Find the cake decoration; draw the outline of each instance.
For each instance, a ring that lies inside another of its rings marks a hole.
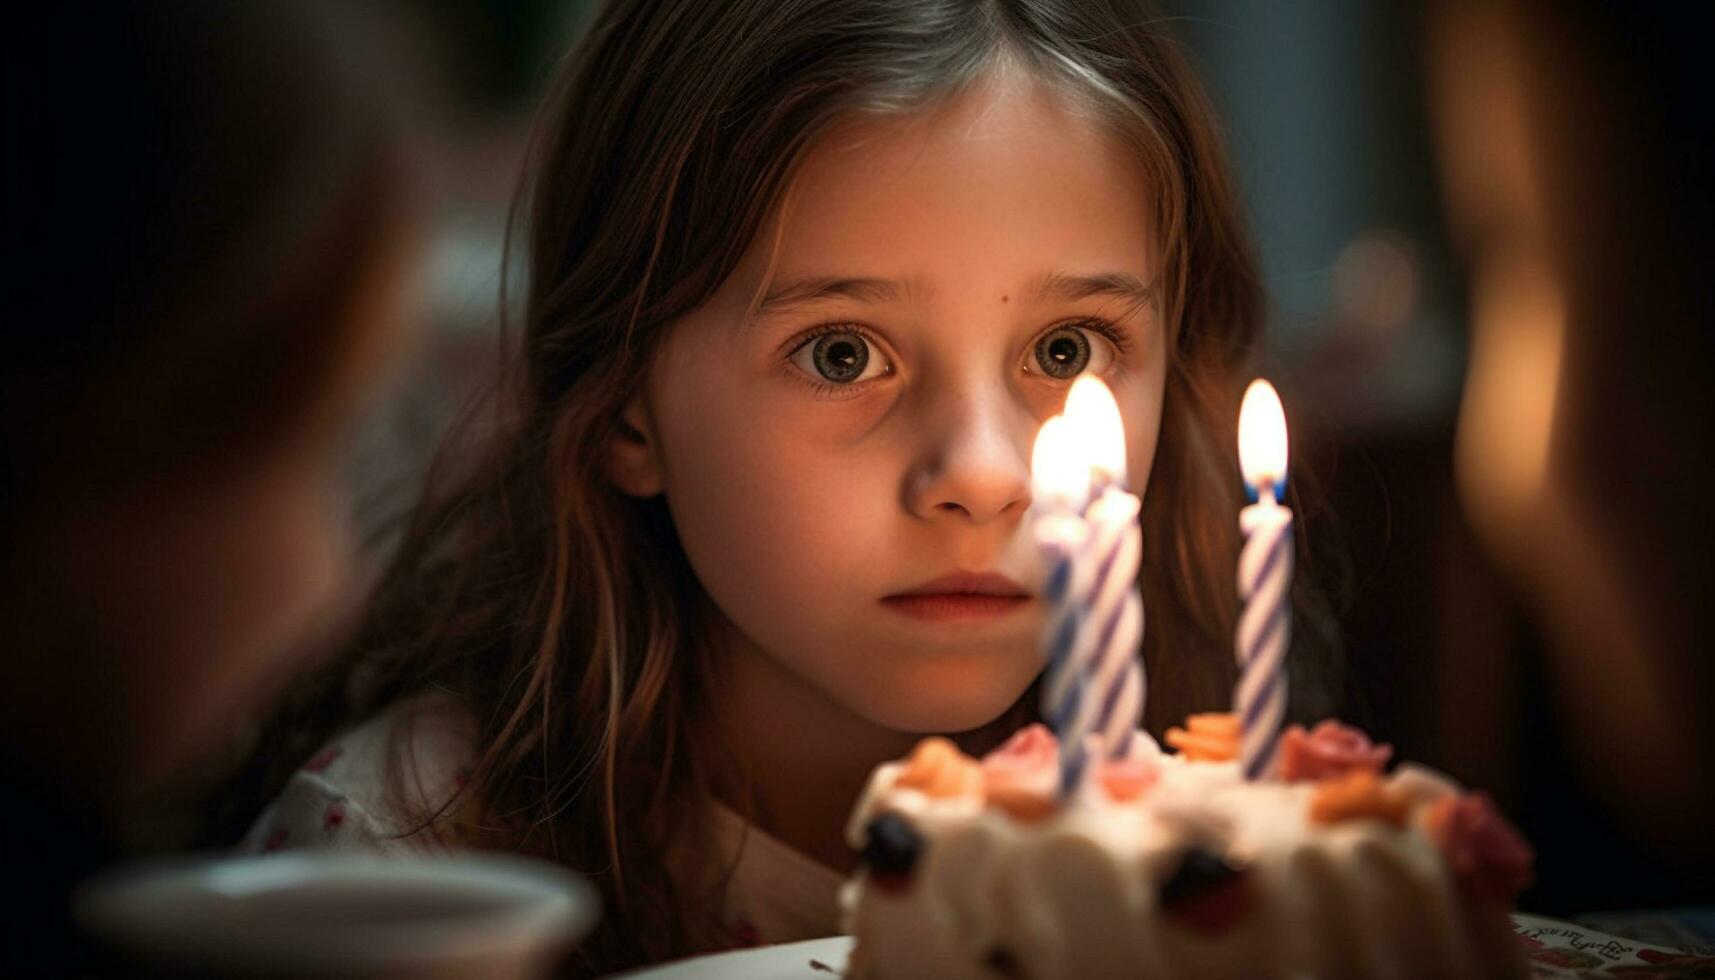
[[[1046,818],[1057,809],[1055,789],[1059,765],[1057,741],[1044,725],[1036,723],[1019,730],[1002,745],[984,756],[980,763],[988,803],[1024,822],[1033,822]]]
[[[1316,785],[1309,812],[1310,821],[1319,824],[1334,824],[1350,820],[1373,819],[1397,827],[1403,827],[1409,815],[1412,801],[1409,796],[1385,782],[1376,772],[1360,768],[1321,781]]]
[[[1448,796],[1430,805],[1425,822],[1427,832],[1440,848],[1445,859],[1467,894],[1509,904],[1531,883],[1534,851],[1496,809],[1487,793],[1475,792]]]
[[[1362,731],[1327,718],[1308,732],[1300,725],[1289,725],[1282,734],[1278,775],[1286,781],[1317,780],[1358,770],[1380,773],[1392,755],[1392,746],[1385,744],[1375,745]]]
[[[1416,804],[1432,803],[1444,797],[1461,792],[1459,785],[1449,777],[1431,768],[1416,763],[1404,762],[1396,766],[1389,778],[1389,782],[1399,791],[1411,799]]]
[[[1046,726],[1040,723],[1034,723],[1017,731],[1003,744],[983,757],[980,763],[989,787],[1021,781],[1035,782],[1058,765],[1058,742]]]
[[[1173,921],[1199,932],[1212,934],[1227,930],[1248,910],[1251,898],[1249,877],[1245,869],[1229,863],[1220,856],[1200,847],[1191,847],[1185,854],[1176,871],[1161,887],[1160,900],[1163,910]]]
[[[899,776],[898,785],[902,788],[917,789],[931,797],[955,797],[974,793],[980,795],[983,791],[983,775],[979,767],[959,750],[951,741],[937,736],[922,740],[907,761],[905,769]]]
[[[900,891],[908,886],[922,846],[922,840],[906,818],[896,813],[883,813],[870,822],[862,858],[871,878],[877,886],[890,891]]]
[[[978,762],[944,739],[925,739],[904,759],[877,767],[854,812],[847,835],[863,855],[863,868],[842,891],[845,927],[856,939],[849,976],[879,980],[907,977],[968,978],[1198,977],[1227,978],[1370,975],[1522,977],[1523,961],[1505,917],[1512,898],[1530,882],[1531,851],[1483,793],[1466,793],[1442,773],[1406,763],[1387,773],[1389,750],[1352,726],[1330,723],[1296,731],[1276,773],[1249,780],[1233,753],[1219,751],[1239,730],[1231,715],[1191,718],[1169,756],[1141,732],[1120,759],[1091,758],[1088,776],[1070,798],[1058,795],[1058,740],[1041,725],[1024,729]]]
[[[1139,759],[1128,758],[1104,763],[1098,770],[1098,780],[1109,797],[1116,802],[1124,802],[1137,799],[1160,778],[1159,764]]]
[[[987,803],[1023,823],[1034,823],[1046,819],[1055,813],[1059,804],[1053,796],[1022,786],[1004,786],[988,790]]]
[[[1203,762],[1221,762],[1238,758],[1242,728],[1240,720],[1235,713],[1201,713],[1189,715],[1185,728],[1170,728],[1165,737],[1168,744],[1190,760]]]

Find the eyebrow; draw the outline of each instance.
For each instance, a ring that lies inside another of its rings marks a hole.
[[[1153,299],[1154,286],[1128,273],[1114,271],[1087,275],[1073,275],[1062,273],[1047,273],[1037,278],[1026,290],[1027,299],[1037,301],[1052,299],[1077,300],[1097,296],[1122,299],[1139,306]]]
[[[754,315],[760,316],[837,297],[845,297],[861,301],[876,302],[896,301],[913,292],[922,291],[913,280],[901,281],[879,278],[827,277],[804,277],[775,283],[754,307]]]
[[[830,299],[843,297],[866,302],[891,302],[916,294],[929,294],[932,289],[916,279],[897,280],[883,278],[810,276],[774,283],[752,310],[755,318]],[[1095,297],[1109,297],[1127,301],[1128,309],[1148,303],[1153,298],[1154,286],[1129,273],[1111,271],[1084,275],[1055,272],[1041,274],[1031,281],[1022,292],[1026,302],[1051,300],[1072,301]]]

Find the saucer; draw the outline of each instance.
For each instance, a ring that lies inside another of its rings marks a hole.
[[[245,857],[185,858],[135,865],[99,877],[79,891],[76,910],[81,923],[97,938],[144,964],[177,972],[194,971],[228,976],[457,977],[532,977],[547,974],[563,953],[592,929],[601,914],[598,893],[585,879],[557,865],[511,856],[480,853],[394,857],[333,851],[304,851]]]

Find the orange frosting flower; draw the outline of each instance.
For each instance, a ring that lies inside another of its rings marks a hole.
[[[1282,732],[1280,744],[1279,776],[1284,781],[1318,780],[1359,770],[1381,772],[1392,753],[1392,747],[1386,744],[1374,745],[1362,731],[1328,718],[1307,733],[1300,725],[1290,725]]]
[[[1487,793],[1475,793],[1445,797],[1431,804],[1425,820],[1425,830],[1436,843],[1461,887],[1467,893],[1509,905],[1533,880],[1534,851],[1496,809]]]
[[[1240,719],[1234,713],[1203,713],[1189,715],[1186,729],[1170,728],[1166,734],[1166,742],[1190,761],[1205,762],[1221,762],[1235,759],[1238,755],[1241,733]]]
[[[1057,799],[1052,795],[1022,785],[988,783],[986,801],[988,805],[998,808],[1024,823],[1035,823],[1051,815],[1057,808]]]
[[[1323,780],[1317,787],[1311,801],[1309,815],[1311,821],[1320,824],[1331,824],[1360,819],[1374,819],[1398,827],[1405,826],[1411,807],[1411,801],[1408,795],[1386,784],[1377,773],[1364,769],[1357,769],[1342,775]]]
[[[963,754],[951,741],[939,736],[922,739],[907,759],[895,785],[899,787],[916,789],[933,798],[947,798],[971,794],[983,796],[984,782],[981,769],[976,762]]]

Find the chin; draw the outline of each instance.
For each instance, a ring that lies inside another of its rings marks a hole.
[[[937,664],[874,686],[854,708],[875,723],[893,730],[915,734],[936,734],[969,731],[987,725],[1012,708],[1029,687],[1040,668],[1034,654],[1026,663]]]

